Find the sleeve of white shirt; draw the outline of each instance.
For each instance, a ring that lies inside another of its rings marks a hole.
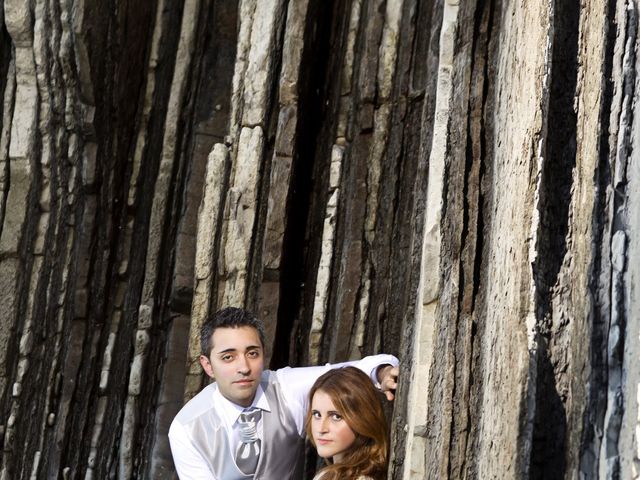
[[[173,421],[170,427],[168,435],[175,468],[180,480],[217,480],[200,454],[190,440],[183,426],[180,423]]]
[[[286,367],[276,371],[277,379],[281,386],[285,398],[295,420],[298,431],[302,436],[306,414],[308,407],[308,394],[316,379],[331,369],[352,366],[361,370],[369,376],[374,384],[378,383],[376,376],[378,367],[385,365],[399,366],[399,361],[394,355],[381,354],[367,357],[359,360],[321,366],[296,368]]]

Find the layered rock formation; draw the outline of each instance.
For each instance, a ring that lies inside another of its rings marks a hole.
[[[273,368],[355,358],[382,350],[399,356],[404,366],[392,413],[392,459],[388,478],[635,478],[640,476],[640,297],[636,256],[640,249],[640,178],[637,111],[637,2],[355,0],[329,3],[318,0],[167,1],[100,4],[86,1],[4,0],[0,49],[0,387],[3,478],[175,478],[165,432],[175,412],[204,385],[199,363],[198,328],[208,313],[226,305],[247,306],[266,321],[269,363]]]

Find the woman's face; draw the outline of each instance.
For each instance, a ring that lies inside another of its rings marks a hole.
[[[313,396],[311,408],[311,427],[313,439],[316,445],[317,451],[319,456],[325,458],[333,457],[335,464],[340,462],[344,453],[350,449],[356,439],[356,435],[342,416],[342,414],[334,405],[330,396],[321,390],[317,390]]]

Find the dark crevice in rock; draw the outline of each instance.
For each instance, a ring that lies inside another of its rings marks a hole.
[[[37,453],[41,454],[39,468],[45,470],[49,461],[57,458],[56,454],[49,457],[52,429],[44,427],[48,415],[55,406],[54,394],[49,389],[60,369],[59,337],[56,333],[59,313],[58,304],[63,286],[63,276],[66,265],[58,259],[65,258],[69,234],[68,221],[71,209],[76,208],[70,200],[69,184],[71,165],[77,165],[78,157],[68,158],[69,144],[67,135],[48,135],[36,139],[38,157],[48,151],[48,162],[43,165],[43,187],[48,186],[49,192],[48,207],[40,207],[48,213],[45,238],[42,243],[43,251],[49,253],[36,258],[41,261],[40,272],[35,292],[33,309],[30,315],[34,321],[31,326],[32,336],[32,347],[29,357],[28,381],[23,382],[22,399],[31,399],[22,404],[18,416],[20,424],[23,420],[28,424],[19,427],[19,435],[24,435],[23,440],[16,440],[22,445],[18,469],[28,475],[32,471]],[[54,85],[64,85],[58,63],[54,60],[43,68],[46,72],[39,83],[39,87],[50,103],[51,111],[41,113],[49,116],[41,120],[41,125],[47,132],[64,132],[65,89],[54,89]],[[46,29],[61,30],[60,24],[46,24]],[[61,17],[55,6],[50,18],[55,19]],[[45,46],[47,58],[55,58],[51,51]],[[41,149],[40,142],[47,142]],[[41,210],[40,215],[45,215]]]
[[[181,99],[183,106],[180,116],[171,120],[176,123],[175,147],[172,171],[165,198],[160,204],[165,206],[157,264],[147,262],[147,248],[153,202],[162,156],[168,109],[182,23],[183,5],[173,3],[164,9],[161,19],[163,36],[159,50],[162,54],[155,69],[148,70],[154,78],[145,77],[146,82],[155,81],[154,99],[145,132],[146,146],[143,152],[136,197],[139,201],[133,208],[134,226],[130,252],[122,252],[136,268],[129,268],[128,287],[123,310],[123,318],[118,334],[115,351],[129,351],[126,362],[112,363],[112,375],[119,370],[125,380],[117,385],[119,398],[118,403],[121,407],[117,430],[104,432],[104,444],[113,445],[112,451],[104,454],[96,470],[98,477],[118,471],[119,457],[124,440],[120,438],[124,421],[124,408],[127,402],[130,365],[134,353],[138,313],[145,276],[150,275],[157,277],[153,294],[153,313],[150,326],[146,330],[150,338],[144,361],[144,371],[156,374],[140,376],[140,394],[133,399],[134,425],[126,427],[134,429],[131,440],[132,462],[131,468],[137,478],[143,478],[150,461],[150,450],[153,439],[157,397],[161,384],[159,380],[170,315],[168,311],[169,293],[173,278],[171,274],[176,252],[177,226],[182,207],[181,201],[185,183],[185,170],[188,165],[185,154],[185,145],[190,137],[186,125],[193,112],[193,106],[186,97]],[[187,92],[198,70],[194,66],[186,72]],[[138,107],[142,111],[145,83],[140,88]],[[129,144],[129,157],[133,158],[137,143],[133,139]],[[147,40],[150,44],[155,26],[151,22]],[[148,54],[140,65],[149,65]],[[156,12],[152,11],[147,14],[154,20]],[[146,271],[150,268],[156,268],[155,272]],[[115,421],[116,415],[110,416]]]
[[[481,165],[484,157],[481,140],[483,134],[482,121],[482,110],[484,106],[485,68],[487,62],[492,2],[482,2],[461,6],[458,15],[461,24],[473,22],[475,28],[465,30],[456,40],[460,59],[468,55],[470,68],[468,72],[457,63],[453,81],[454,87],[452,101],[452,124],[465,122],[466,129],[451,129],[450,136],[452,163],[447,183],[451,183],[451,212],[459,212],[455,231],[443,235],[443,245],[450,241],[452,251],[445,255],[451,259],[451,277],[458,276],[451,287],[451,305],[443,308],[455,308],[455,314],[450,314],[455,324],[452,330],[452,347],[455,353],[452,359],[453,383],[451,387],[452,411],[450,420],[446,469],[447,478],[461,478],[467,467],[467,454],[469,443],[472,439],[471,418],[471,402],[473,366],[473,322],[477,279],[475,275],[476,265],[482,253],[480,240],[482,233],[479,228],[480,206]]]
[[[300,365],[308,363],[307,350],[316,280],[315,276],[320,255],[327,187],[331,146],[339,97],[339,81],[342,56],[331,54],[339,50],[335,43],[342,44],[343,28],[336,26],[334,19],[340,18],[343,23],[349,19],[346,3],[329,8],[321,1],[313,0],[309,2],[300,70],[298,113],[289,197],[287,201],[286,225],[282,249],[282,271],[280,281],[280,299],[278,317],[271,367],[276,368],[286,365]],[[303,310],[302,305],[310,306],[308,310]]]
[[[420,280],[423,232],[428,176],[428,162],[431,146],[438,68],[439,45],[443,6],[442,1],[437,0],[425,2],[418,1],[407,6],[405,12],[415,8],[412,28],[414,29],[410,63],[411,67],[408,80],[409,98],[403,132],[402,157],[404,179],[398,193],[398,201],[396,205],[394,233],[400,240],[391,244],[392,263],[391,291],[389,309],[389,316],[399,323],[401,338],[398,347],[398,353],[402,363],[407,365],[411,363],[416,332],[414,322]],[[398,480],[402,477],[407,438],[405,427],[409,410],[409,383],[400,381],[394,402],[394,415],[392,425],[392,452],[389,470],[393,479]],[[396,302],[396,295],[401,295],[402,301]],[[407,258],[411,258],[411,265],[406,265]],[[409,212],[409,219],[402,216]]]
[[[417,283],[413,289],[413,273],[419,270],[420,263],[412,253],[413,240],[421,237],[424,211],[413,210],[417,199],[422,199],[424,175],[424,159],[420,157],[421,116],[424,106],[427,75],[413,64],[415,57],[427,54],[429,31],[415,27],[432,13],[433,5],[421,7],[420,2],[405,2],[399,47],[397,80],[393,89],[400,98],[391,118],[392,134],[388,149],[394,155],[389,157],[391,169],[398,172],[392,195],[393,201],[391,206],[380,205],[379,210],[392,209],[390,238],[383,255],[389,255],[389,278],[378,280],[389,283],[389,292],[385,301],[389,319],[384,326],[381,344],[390,353],[398,353],[401,349],[405,316],[412,317],[415,307]],[[413,259],[409,264],[402,261],[408,258]]]
[[[489,81],[488,70],[494,10],[493,1],[479,1],[475,8],[473,38],[473,47],[468,112],[463,195],[463,228],[461,236],[462,251],[461,255],[459,297],[459,326],[457,334],[456,383],[455,391],[460,390],[457,409],[452,424],[453,433],[452,446],[457,447],[449,471],[450,478],[459,478],[469,474],[473,469],[475,460],[473,447],[476,413],[474,409],[474,368],[476,360],[477,306],[479,290],[482,280],[480,273],[483,252],[484,204],[482,184],[486,161],[486,140],[485,113]]]
[[[114,228],[123,212],[124,187],[119,180],[126,167],[126,158],[118,158],[114,144],[115,118],[118,110],[114,105],[118,49],[111,50],[118,36],[117,27],[118,17],[107,5],[93,7],[89,13],[98,15],[89,17],[95,22],[90,27],[91,46],[101,46],[89,52],[89,60],[96,101],[96,139],[98,146],[95,193],[85,191],[83,219],[79,229],[78,261],[87,265],[78,267],[85,271],[80,279],[87,284],[73,285],[87,297],[87,307],[78,308],[75,317],[83,326],[83,335],[80,366],[77,371],[70,410],[73,414],[66,428],[62,450],[61,465],[78,475],[86,471],[84,460],[88,454],[91,435],[97,399],[97,385],[100,370],[97,346],[101,336],[106,343],[107,327],[106,322],[109,292],[112,286],[113,268],[118,242],[118,228]],[[67,364],[68,374],[73,371]],[[110,455],[111,446],[106,449]]]
[[[488,264],[492,260],[487,250],[491,245],[493,205],[492,191],[495,139],[496,135],[494,123],[496,108],[496,73],[499,67],[496,60],[500,57],[501,43],[500,26],[503,6],[501,1],[483,0],[476,6],[475,39],[482,40],[483,46],[474,53],[474,60],[479,63],[475,81],[482,84],[476,86],[476,101],[482,104],[476,107],[478,117],[473,136],[475,155],[480,157],[478,167],[477,225],[476,223],[475,255],[471,272],[473,285],[471,286],[473,303],[471,317],[471,324],[468,330],[470,337],[470,356],[468,414],[469,429],[464,460],[460,470],[466,479],[479,477],[478,464],[482,461],[478,457],[479,444],[485,440],[479,427],[482,421],[484,402],[484,369],[487,364],[486,353],[483,343],[486,327],[485,319],[488,300],[485,295],[489,287]],[[470,117],[474,116],[473,109],[469,110]]]
[[[384,155],[382,156],[374,240],[367,255],[373,266],[369,299],[369,310],[362,350],[362,354],[373,354],[382,351],[401,356],[403,362],[410,362],[410,352],[402,349],[406,318],[413,318],[417,298],[418,282],[414,274],[420,271],[421,252],[412,251],[417,239],[422,239],[423,206],[426,181],[426,164],[429,148],[421,151],[421,140],[431,132],[436,63],[440,24],[437,20],[436,2],[406,1],[403,6],[391,98],[384,100],[392,105]]]
[[[373,130],[376,110],[379,106],[376,85],[379,59],[377,54],[379,46],[384,24],[384,2],[363,2],[360,13],[358,29],[355,41],[352,80],[349,98],[345,99],[350,109],[346,133],[347,141],[343,156],[339,199],[336,211],[336,224],[329,294],[325,330],[333,335],[324,335],[322,340],[321,357],[322,361],[337,361],[348,357],[350,353],[349,339],[357,327],[362,297],[365,290],[365,274],[368,270],[369,281],[376,275],[375,268],[370,268],[370,246],[365,235],[368,195],[371,187],[369,183],[369,154],[374,138]],[[344,55],[345,46],[338,46]]]
[[[98,147],[96,170],[96,190],[98,197],[95,207],[87,208],[91,199],[87,197],[84,216],[96,215],[95,222],[87,224],[91,230],[81,232],[90,250],[81,253],[91,260],[89,293],[91,292],[80,364],[71,409],[74,413],[66,433],[61,467],[69,467],[76,476],[86,472],[98,400],[102,353],[107,342],[119,281],[118,266],[125,258],[129,266],[122,318],[114,345],[114,355],[111,367],[107,395],[109,404],[115,407],[107,409],[99,441],[101,446],[96,455],[94,475],[104,479],[117,458],[117,446],[127,390],[130,362],[133,351],[132,341],[146,254],[146,234],[137,230],[150,210],[153,194],[146,196],[147,201],[138,202],[128,213],[127,202],[136,127],[139,120],[147,69],[139,66],[147,65],[155,11],[153,5],[144,3],[126,6],[113,15],[108,6],[96,7],[90,18],[96,23],[89,28],[91,46],[100,45],[105,50],[94,50],[88,53],[96,100],[96,140]],[[127,216],[130,212],[136,218],[131,253],[123,251],[123,234],[127,227]],[[150,175],[142,175],[153,192],[154,169],[143,160],[142,171]],[[167,63],[159,62],[156,72],[173,66],[170,55]],[[163,118],[156,133],[161,139]],[[148,142],[159,148],[163,142]],[[158,82],[156,93],[161,89],[162,82]],[[145,198],[141,191],[138,198]]]
[[[111,408],[106,409],[100,436],[101,448],[97,450],[93,472],[95,478],[106,478],[110,471],[117,470],[120,442],[128,391],[129,374],[134,351],[135,332],[143,282],[146,272],[145,264],[149,231],[149,221],[158,170],[164,125],[164,113],[158,130],[149,129],[147,145],[154,145],[158,150],[158,156],[150,156],[148,151],[144,153],[140,170],[144,179],[136,194],[139,201],[132,207],[126,206],[130,186],[133,181],[131,168],[141,116],[148,71],[147,67],[154,27],[155,9],[154,4],[129,4],[118,11],[118,17],[110,35],[113,42],[111,76],[112,85],[105,85],[107,91],[111,91],[106,108],[114,115],[112,129],[115,134],[114,143],[108,146],[112,164],[111,172],[103,171],[103,179],[108,179],[102,191],[107,191],[113,205],[104,204],[109,210],[106,248],[112,256],[107,263],[105,278],[106,303],[99,316],[102,320],[100,337],[93,348],[98,352],[103,352],[107,344],[114,307],[117,303],[118,289],[121,281],[125,281],[127,285],[122,306],[122,316],[112,350],[120,353],[112,357],[109,378],[109,389],[103,394],[99,393],[101,353],[97,355],[90,393],[84,392],[89,401],[89,428],[85,433],[90,440],[93,430],[99,396],[107,396]],[[130,253],[123,249],[129,246],[123,239],[131,217],[134,221]],[[160,112],[170,96],[159,97],[158,91],[162,89],[162,82],[157,80],[155,93]],[[128,268],[124,280],[118,272],[118,266],[122,260],[127,260]],[[173,59],[169,48],[163,51],[168,55],[163,60],[168,61],[169,73],[173,72]],[[80,457],[83,462],[90,456],[87,440],[87,448]],[[81,472],[86,472],[87,465],[81,464]],[[154,133],[160,140],[154,143]],[[151,116],[158,112],[153,108]]]
[[[580,9],[577,1],[557,2],[554,19],[553,44],[546,150],[540,185],[540,222],[536,261],[533,266],[536,296],[538,331],[538,348],[535,411],[529,471],[532,478],[562,478],[565,470],[564,450],[567,421],[565,407],[566,396],[559,389],[560,377],[566,374],[566,365],[561,365],[563,356],[555,348],[563,349],[567,347],[561,318],[553,318],[553,295],[567,250],[567,241],[573,170],[576,163],[576,113],[574,109],[578,64],[578,30]]]
[[[603,87],[601,94],[601,108],[598,114],[601,134],[598,143],[599,158],[594,180],[596,186],[591,228],[593,233],[594,255],[588,278],[592,307],[588,320],[591,326],[589,338],[584,340],[590,342],[589,354],[590,358],[581,359],[585,364],[590,365],[590,375],[585,389],[587,393],[581,418],[582,427],[580,439],[579,468],[582,475],[597,475],[599,467],[603,425],[607,406],[608,374],[607,349],[609,331],[611,306],[610,291],[610,262],[608,246],[610,242],[610,200],[608,191],[613,175],[609,158],[612,145],[609,135],[610,127],[610,115],[614,92],[614,82],[612,77],[614,54],[617,31],[614,15],[616,4],[615,0],[609,0],[606,7],[607,17],[604,41]]]
[[[13,76],[9,77],[9,71],[12,59],[12,45],[11,38],[3,21],[0,27],[0,101],[0,129],[0,133],[5,126],[3,123],[6,114],[10,120],[13,107],[14,98],[8,106],[11,112],[5,112],[5,104],[4,100],[8,82],[13,82]],[[0,171],[0,178],[3,179],[4,185],[0,184],[4,189],[0,194],[3,198],[0,198],[0,237],[2,234],[5,223],[6,204],[9,192],[10,168],[8,160],[4,166],[4,171]],[[3,156],[5,152],[0,152]]]
[[[150,369],[161,371],[175,367],[164,362],[168,325],[176,316],[176,311],[189,315],[191,306],[193,266],[196,244],[190,245],[186,238],[189,225],[181,226],[182,222],[191,221],[195,226],[195,216],[202,197],[207,158],[215,140],[219,141],[228,127],[230,95],[236,44],[237,2],[226,2],[222,4],[211,2],[202,6],[197,29],[191,77],[192,88],[187,87],[185,103],[181,119],[183,133],[177,135],[181,160],[176,179],[172,184],[174,201],[167,220],[169,231],[162,250],[165,254],[164,271],[159,277],[170,279],[164,287],[160,302],[162,306],[160,331],[163,341],[154,342],[148,360]],[[162,385],[149,375],[143,388],[147,393],[141,396],[141,412],[150,412],[141,423],[147,427],[140,440],[141,444],[138,469],[139,475],[155,477],[163,468],[171,468],[170,453],[166,447],[166,436],[169,425],[168,418],[177,413],[179,405],[162,406],[155,412],[152,405],[162,404],[163,399],[159,398]],[[189,284],[183,284],[179,273],[189,272]],[[155,415],[161,415],[156,423],[158,431],[152,426]],[[222,215],[216,233],[221,231]],[[158,457],[161,464],[152,465]],[[228,169],[224,182],[228,182]],[[190,210],[190,215],[185,215],[185,210]],[[172,219],[181,219],[171,223]]]
[[[210,2],[202,8],[192,62],[197,78],[194,82],[194,88],[186,88],[187,97],[185,110],[180,117],[191,116],[189,131],[182,136],[184,145],[181,150],[186,158],[191,159],[187,166],[185,186],[180,190],[182,208],[173,213],[179,217],[179,232],[174,263],[173,281],[169,298],[172,311],[190,315],[193,293],[193,282],[195,254],[196,218],[197,211],[204,192],[204,181],[208,156],[215,143],[222,143],[229,127],[231,88],[237,44],[238,1],[222,2]],[[190,115],[186,109],[194,110]],[[215,278],[211,284],[216,285]]]
[[[4,99],[7,87],[12,88],[14,93],[8,106],[11,110],[9,117],[12,117],[15,99],[15,65],[11,77],[9,75],[13,54],[13,48],[11,39],[3,22],[0,31],[0,73],[2,74],[0,86],[1,98]],[[0,447],[4,452],[7,448],[5,435],[6,429],[6,423],[8,418],[11,384],[15,374],[14,368],[6,368],[5,389],[0,400],[0,405],[3,430],[0,436]],[[2,328],[9,332],[6,350],[6,359],[17,358],[18,346],[15,341],[17,322],[22,316],[16,303],[10,311],[14,314],[12,319],[3,319]],[[2,235],[5,224],[6,203],[8,199],[11,182],[11,174],[10,163],[8,160],[4,166],[4,170],[0,175],[4,180],[4,189],[0,203],[0,237]],[[28,283],[30,264],[25,269],[22,265],[25,258],[21,256],[11,260],[16,264],[14,286],[16,294],[19,289]],[[0,123],[2,123],[6,114],[4,100],[0,105],[1,114]],[[11,261],[4,256],[0,256],[0,262]],[[14,269],[7,269],[8,273]]]
[[[185,286],[179,273],[187,271],[190,281],[193,276],[193,263],[195,259],[195,244],[189,244],[190,237],[189,226],[181,224],[188,221],[196,223],[192,216],[197,210],[202,196],[203,180],[207,159],[199,142],[207,141],[204,150],[211,151],[215,136],[198,136],[203,129],[213,127],[217,122],[205,122],[223,109],[212,97],[221,91],[206,88],[215,70],[219,85],[229,99],[233,63],[225,69],[219,68],[218,59],[228,55],[235,59],[235,43],[232,51],[220,52],[220,38],[230,34],[235,38],[237,7],[230,3],[218,8],[217,2],[206,2],[201,5],[195,32],[195,42],[186,81],[182,111],[177,119],[175,159],[168,195],[161,244],[159,250],[156,299],[156,320],[148,331],[151,339],[147,356],[145,370],[159,372],[172,366],[164,365],[164,360],[169,324],[176,316],[176,312],[189,315],[191,306],[192,280]],[[142,376],[141,392],[135,409],[140,413],[139,424],[146,428],[136,428],[135,450],[135,468],[138,477],[153,476],[158,472],[150,472],[152,458],[151,451],[159,435],[166,435],[169,425],[162,425],[163,432],[156,432],[154,421],[162,384],[155,375]],[[221,122],[226,125],[228,121],[228,101],[224,109],[226,121]],[[176,23],[171,30],[175,35],[180,31]],[[192,215],[184,214],[188,209]],[[199,172],[196,179],[193,172]]]

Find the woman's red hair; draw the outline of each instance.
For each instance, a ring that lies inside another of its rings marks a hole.
[[[310,407],[315,393],[319,389],[330,397],[334,405],[356,436],[354,443],[350,449],[344,453],[342,461],[336,464],[332,463],[330,459],[326,459],[328,466],[322,470],[322,480],[337,480],[356,479],[361,476],[367,476],[377,480],[386,478],[388,455],[388,429],[378,392],[373,386],[370,378],[359,369],[352,367],[346,367],[330,370],[317,379],[310,391],[309,398]],[[307,436],[315,447],[311,427],[312,412],[309,407],[306,418],[306,428]]]

